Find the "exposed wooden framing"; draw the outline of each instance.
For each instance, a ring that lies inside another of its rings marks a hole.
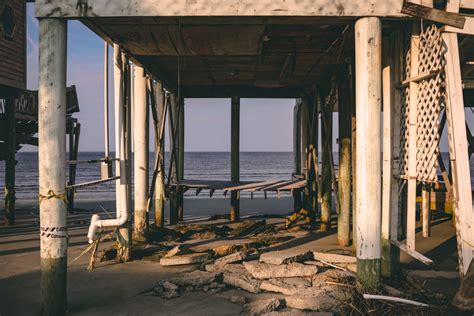
[[[464,26],[462,28],[458,28],[451,26],[447,25],[442,27],[442,31],[445,32],[449,32],[463,34],[474,35],[474,17],[470,16],[465,16],[466,21],[465,22]]]
[[[341,0],[336,3],[328,0],[309,1],[287,0],[269,0],[258,2],[250,0],[196,0],[191,2],[186,0],[170,0],[162,1],[159,6],[157,0],[144,0],[140,1],[130,0],[91,0],[79,3],[75,0],[37,0],[36,5],[36,17],[76,18],[125,16],[129,17],[164,16],[331,16],[338,17],[345,16],[349,17],[370,16],[405,17],[400,11],[402,0],[395,0],[390,2],[373,0],[361,3],[356,3],[350,0]]]
[[[401,31],[396,31],[384,38],[383,47],[384,54],[383,67],[383,180],[382,203],[382,226],[381,230],[382,240],[382,252],[381,275],[385,277],[396,277],[399,267],[400,255],[398,247],[393,246],[390,240],[398,240],[401,213],[399,197],[400,181],[397,176],[399,172],[400,139],[401,91],[395,87],[401,81],[403,64],[403,46],[395,43],[401,43],[403,39]]]
[[[338,95],[339,143],[339,179],[338,183],[339,187],[339,194],[340,208],[338,216],[337,230],[338,234],[338,244],[341,246],[349,246],[350,242],[350,238],[351,184],[351,119],[352,115],[351,92],[349,81],[349,67],[346,65],[338,74]]]
[[[381,238],[381,170],[380,148],[381,125],[380,114],[381,110],[382,88],[381,84],[382,72],[382,24],[380,19],[372,17],[358,19],[355,25],[355,56],[357,133],[357,171],[364,176],[357,177],[357,274],[363,286],[374,288],[378,286],[380,278]]]
[[[354,253],[357,253],[357,191],[357,167],[356,165],[357,151],[356,123],[356,110],[354,106],[353,110],[351,124],[352,128],[351,133],[351,155],[352,159],[351,163],[352,175],[352,248]],[[352,74],[351,85],[354,89],[354,74]],[[353,99],[355,102],[354,93],[355,91],[352,92]]]
[[[76,120],[69,120],[70,124],[69,129],[69,157],[70,161],[77,161],[78,155],[81,124],[76,122]],[[77,164],[70,163],[69,166],[69,176],[68,185],[74,185],[76,176]],[[68,212],[72,212],[74,209],[74,200],[75,190],[68,190]]]
[[[326,231],[330,229],[331,225],[332,195],[332,191],[331,187],[332,183],[332,169],[331,165],[332,153],[332,125],[333,118],[332,111],[328,108],[328,104],[326,104],[326,96],[322,94],[320,95],[321,101],[321,119],[322,159],[321,184],[320,188],[321,194],[321,230]]]
[[[39,24],[39,88],[38,95],[39,111],[38,115],[39,145],[39,194],[41,254],[41,311],[43,315],[65,315],[67,311],[67,252],[66,193],[66,144],[65,140],[66,132],[66,100],[67,38],[67,21],[58,19],[40,19]]]
[[[425,264],[426,265],[432,265],[434,262],[430,259],[426,257],[420,253],[416,251],[414,251],[408,248],[407,245],[400,243],[399,241],[391,240],[391,243],[398,248],[406,253],[412,257]]]
[[[11,90],[7,92],[5,100],[6,101],[5,116],[6,124],[4,125],[5,145],[6,152],[5,155],[5,198],[4,221],[4,225],[13,225],[15,222],[15,167],[16,163],[15,159],[16,145],[16,132],[15,103],[15,93]]]
[[[451,167],[453,180],[454,205],[454,213],[456,217],[456,227],[458,246],[458,251],[460,270],[460,274],[464,275],[467,271],[472,260],[474,248],[473,219],[473,215],[472,198],[467,138],[465,126],[465,117],[460,66],[458,41],[456,33],[443,33],[442,36],[447,48],[446,59],[447,116],[448,128],[448,138],[450,150]]]
[[[460,0],[460,8],[473,9],[474,9],[474,0]]]
[[[148,181],[149,159],[149,114],[147,86],[147,80],[145,72],[143,68],[135,65],[133,78],[134,82],[133,88],[134,103],[133,101],[134,111],[134,175],[134,232],[139,236],[144,236],[146,232],[147,206],[149,187]]]
[[[416,217],[416,189],[417,185],[416,174],[416,158],[417,152],[416,143],[417,139],[418,95],[418,82],[412,80],[409,85],[409,108],[408,127],[409,131],[408,148],[408,169],[407,192],[407,222],[406,243],[408,250],[415,251]],[[411,37],[410,52],[410,60],[411,64],[410,69],[410,78],[416,77],[419,73],[418,69],[419,61],[419,51],[420,39],[419,32],[420,32],[418,23],[413,23],[413,28]]]
[[[428,7],[405,0],[404,0],[401,12],[407,14],[427,20],[451,26],[458,28],[463,28],[466,20],[466,18],[458,14]]]
[[[240,150],[240,98],[235,96],[231,100],[231,181],[240,181],[240,160],[239,156]],[[231,199],[230,220],[235,222],[240,220],[240,200],[237,191],[231,191]]]

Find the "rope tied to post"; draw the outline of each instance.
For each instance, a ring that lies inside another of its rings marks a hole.
[[[68,202],[66,190],[64,193],[56,194],[51,188],[46,194],[46,195],[39,194],[39,202],[40,206],[41,204],[44,200],[56,199],[59,199],[63,201],[67,206]]]

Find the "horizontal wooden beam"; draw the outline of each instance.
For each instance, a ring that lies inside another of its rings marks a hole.
[[[242,98],[299,98],[304,91],[304,87],[286,87],[270,88],[251,86],[225,86],[221,85],[203,86],[196,85],[194,86],[181,86],[181,94],[186,98],[228,98],[234,96],[238,96]]]
[[[442,27],[440,31],[446,32],[459,33],[463,34],[474,35],[474,17],[470,16],[464,16],[466,20],[463,27],[459,28],[447,25]]]
[[[89,18],[127,16],[131,17],[168,16],[179,16],[183,17],[190,16],[323,16],[346,17],[376,16],[387,17],[407,17],[400,12],[402,5],[402,0],[369,0],[365,1],[343,0],[262,0],[258,1],[252,0],[143,0],[139,1],[133,0],[88,0],[84,1],[72,0],[36,0],[36,16],[40,18],[52,17],[59,18],[74,18],[85,17]]]
[[[459,28],[464,28],[465,19],[464,17],[456,13],[444,11],[413,3],[405,0],[402,7],[401,12],[410,15],[424,19],[448,25]]]

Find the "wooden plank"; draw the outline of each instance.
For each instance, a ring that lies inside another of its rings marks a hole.
[[[431,200],[431,189],[429,185],[424,185],[424,186],[422,190],[422,204],[421,202],[422,208],[422,236],[425,237],[430,237],[431,233],[431,214],[430,210]]]
[[[458,14],[428,7],[411,2],[407,0],[404,0],[401,12],[410,15],[424,19],[443,24],[459,28],[463,28],[466,20],[464,17]]]
[[[446,59],[447,114],[448,128],[448,137],[453,180],[454,205],[454,213],[456,216],[456,229],[458,245],[458,253],[460,269],[460,274],[464,275],[467,271],[472,260],[474,248],[473,217],[473,210],[470,171],[467,138],[465,126],[465,116],[462,89],[461,75],[457,34],[453,33],[443,33],[442,36],[447,48]]]
[[[124,16],[128,17],[193,16],[316,16],[350,17],[371,16],[406,17],[400,11],[402,0],[372,0],[366,1],[340,0],[336,1],[328,0],[263,0],[259,1],[249,0],[146,0],[139,1],[133,0],[91,0],[79,2],[75,0],[36,0],[36,17],[77,18],[115,17]]]
[[[474,9],[474,0],[461,0],[460,3],[460,8],[470,9]]]
[[[474,35],[474,17],[470,16],[463,16],[466,20],[464,26],[460,28],[455,27],[447,25],[442,27],[441,30],[443,32],[448,32],[464,34]]]
[[[434,262],[430,259],[418,252],[414,250],[409,249],[407,246],[408,245],[403,244],[398,241],[391,240],[391,243],[403,251],[417,260],[425,264],[426,265],[432,265]]]

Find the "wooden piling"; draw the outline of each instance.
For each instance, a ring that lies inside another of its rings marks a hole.
[[[159,169],[157,176],[155,194],[154,200],[155,212],[155,227],[164,227],[164,220],[165,198],[165,184],[164,153],[165,155],[164,146],[164,138],[160,145],[159,140],[156,136],[160,134],[156,132],[155,135],[155,155],[161,154],[161,159]],[[163,116],[165,101],[164,99],[165,97],[161,82],[156,80],[154,88],[158,123],[155,129],[160,130],[161,125],[166,123],[162,121]]]
[[[367,288],[373,288],[378,287],[380,278],[380,270],[381,246],[380,242],[381,232],[381,148],[380,144],[381,128],[381,122],[380,118],[382,93],[381,80],[382,76],[381,25],[381,19],[374,17],[366,17],[358,19],[355,24],[356,90],[357,140],[357,208],[357,274],[362,285]]]
[[[390,240],[399,240],[399,231],[401,212],[399,195],[400,185],[400,181],[397,176],[399,173],[399,161],[400,149],[401,107],[402,97],[401,92],[396,86],[401,81],[402,75],[402,63],[403,54],[402,35],[400,31],[396,31],[383,39],[383,45],[383,97],[383,176],[382,199],[382,226],[381,230],[382,238],[382,250],[381,275],[385,277],[397,277],[399,268],[400,252],[399,248],[392,244]]]
[[[231,100],[231,181],[239,181],[240,179],[240,114],[240,98],[234,96]],[[238,191],[231,191],[231,202],[230,219],[233,223],[240,220],[240,199]]]
[[[318,156],[316,148],[318,147],[318,115],[316,98],[317,100],[317,92],[313,90],[313,93],[307,95],[306,100],[307,107],[309,116],[308,141],[307,164],[306,168],[307,190],[307,203],[306,208],[308,212],[308,217],[307,219],[313,227],[316,223],[316,215],[318,208],[317,200],[318,190],[315,162],[317,165],[317,158]]]
[[[301,139],[300,116],[300,103],[296,101],[293,111],[293,146],[294,168],[294,174],[297,175],[301,174]],[[293,189],[292,193],[294,201],[294,212],[300,211],[301,207],[301,190]]]
[[[5,159],[5,199],[4,222],[5,225],[14,225],[15,221],[15,167],[16,161],[15,157],[16,147],[16,126],[15,111],[16,113],[15,104],[15,93],[12,91],[8,91],[5,99],[6,103],[5,120],[6,120],[4,136],[5,134],[5,148],[6,152]]]
[[[134,82],[133,86],[134,92],[133,94],[134,100],[133,104],[134,108],[134,129],[133,127],[134,152],[134,231],[137,236],[144,236],[146,232],[146,214],[149,186],[148,182],[149,158],[149,111],[147,99],[147,80],[144,69],[139,66],[134,66],[134,71],[133,78]]]
[[[185,106],[184,99],[180,99],[178,105],[180,108],[178,111],[179,115],[178,116],[178,152],[177,150],[178,158],[178,167],[177,171],[179,180],[184,180],[184,155],[185,123]],[[184,191],[180,188],[177,193],[178,205],[178,217],[180,221],[184,221]]]
[[[39,160],[39,190],[41,265],[41,315],[65,315],[67,311],[67,234],[66,211],[67,198],[66,191],[66,113],[67,21],[60,19],[40,19],[39,24],[39,84],[38,99],[39,107],[38,120],[39,142],[38,154]]]
[[[338,118],[339,122],[339,180],[338,184],[339,188],[338,193],[339,193],[340,209],[338,217],[338,224],[337,228],[338,236],[338,242],[340,246],[349,246],[350,242],[350,228],[351,184],[351,112],[352,107],[350,94],[351,92],[348,76],[349,76],[348,67],[344,67],[338,75],[338,104],[339,114]]]
[[[301,133],[300,131],[301,139],[301,147],[300,145],[301,153],[301,173],[306,176],[307,166],[309,134],[309,117],[307,101],[304,97],[300,101],[300,123]],[[307,204],[307,193],[305,189],[302,195],[302,204],[305,208]]]
[[[325,102],[325,95],[320,95],[321,99],[321,111],[322,129],[321,133],[322,137],[322,160],[321,183],[321,230],[326,231],[330,229],[331,225],[332,192],[331,188],[332,184],[332,172],[331,168],[332,146],[332,111],[330,110]]]
[[[178,180],[178,170],[177,172],[178,164],[178,155],[177,150],[178,146],[178,142],[176,130],[178,123],[178,103],[174,94],[171,94],[170,98],[169,121],[169,132],[170,136],[169,140],[170,144],[170,153],[171,175],[171,181],[177,184]],[[170,210],[170,224],[173,225],[177,224],[179,220],[179,215],[178,211],[179,207],[178,194],[177,190],[170,190],[169,194]]]

